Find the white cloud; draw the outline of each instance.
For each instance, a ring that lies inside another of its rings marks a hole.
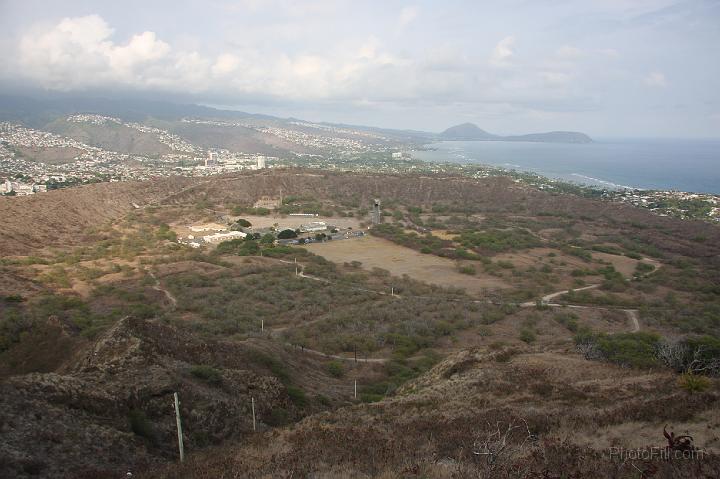
[[[212,68],[212,71],[215,76],[221,76],[235,72],[239,67],[241,62],[239,58],[233,54],[225,53],[220,55],[219,55]]]
[[[582,57],[583,53],[581,49],[569,45],[565,45],[561,47],[556,51],[556,56],[561,59],[568,60],[573,60]]]
[[[407,6],[402,8],[398,19],[398,28],[403,29],[411,23],[418,17],[419,13],[419,9],[415,6]]]
[[[513,56],[514,37],[508,35],[496,44],[490,60],[474,55],[453,41],[433,47],[413,56],[405,52],[399,53],[373,35],[319,48],[280,49],[260,43],[234,44],[219,51],[203,53],[178,48],[149,31],[132,35],[126,40],[116,38],[113,28],[100,16],[91,15],[86,17],[66,18],[55,24],[29,31],[22,37],[15,61],[23,77],[41,87],[59,90],[105,89],[144,90],[197,94],[230,99],[268,99],[301,103],[324,103],[404,105],[450,105],[513,104],[516,109],[565,110],[578,95],[575,89],[566,88],[576,76],[565,61],[560,61],[550,51],[546,62],[535,58],[531,64],[524,64]]]
[[[652,72],[645,77],[644,82],[647,85],[653,87],[667,87],[667,81],[664,74],[656,71],[657,72]]]
[[[507,36],[497,43],[492,53],[490,60],[491,64],[498,66],[503,66],[507,64],[507,63],[514,54],[514,53],[512,48],[516,39],[512,36]]]

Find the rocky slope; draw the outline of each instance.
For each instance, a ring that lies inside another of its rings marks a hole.
[[[37,373],[11,377],[0,384],[0,477],[120,477],[128,471],[146,464],[175,459],[177,453],[175,420],[172,404],[172,394],[178,391],[185,430],[185,447],[192,450],[244,435],[252,430],[251,397],[255,398],[261,418],[272,407],[293,410],[285,388],[276,378],[258,371],[251,363],[248,350],[236,345],[206,342],[158,322],[124,318],[88,347],[71,353],[72,357],[57,372]],[[213,364],[220,377],[207,377],[191,374],[192,366]],[[64,330],[61,335],[73,334]]]
[[[717,391],[689,395],[676,387],[671,373],[630,370],[602,363],[590,363],[575,353],[507,350],[494,351],[466,350],[449,357],[419,379],[402,387],[395,396],[374,404],[364,404],[310,417],[288,429],[256,437],[250,441],[197,455],[184,465],[151,469],[140,477],[157,478],[206,478],[215,477],[411,478],[420,477],[445,478],[539,478],[638,477],[673,478],[712,477],[720,467],[720,428]],[[663,451],[668,444],[662,433],[665,426],[677,434],[692,434],[695,446],[704,450],[703,460],[628,460],[610,455],[610,447],[641,449],[655,447]]]

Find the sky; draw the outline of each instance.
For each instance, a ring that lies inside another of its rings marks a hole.
[[[143,96],[302,119],[438,132],[457,123],[472,122],[493,133],[512,134],[557,130],[581,131],[596,137],[720,137],[720,0],[647,0],[361,1],[329,0],[79,1],[0,0],[0,94],[56,93],[95,96]]]

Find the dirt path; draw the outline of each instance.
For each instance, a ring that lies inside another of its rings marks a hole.
[[[638,311],[633,309],[627,309],[625,310],[624,310],[632,324],[632,327],[631,332],[639,332],[640,330],[640,324],[638,316]]]
[[[177,306],[177,299],[173,296],[171,292],[166,289],[162,288],[159,280],[153,272],[149,270],[149,275],[154,279],[155,283],[153,286],[154,290],[161,292],[165,295],[172,305],[172,309],[175,309]]]
[[[571,291],[580,291],[592,289],[596,288],[600,286],[600,284],[595,284],[571,290],[564,290],[556,292],[544,296],[539,300],[544,304],[549,304],[550,300],[567,293]],[[521,303],[520,306],[523,307],[529,307],[536,306],[537,302],[528,301],[530,302]]]

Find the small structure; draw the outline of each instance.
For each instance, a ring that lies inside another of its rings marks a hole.
[[[319,222],[311,222],[307,224],[302,224],[299,228],[301,232],[318,232],[327,230],[327,224],[324,222],[317,221]]]
[[[376,225],[380,224],[382,220],[381,203],[379,199],[374,199],[372,208],[371,217],[372,225]]]
[[[210,223],[206,224],[198,225],[193,225],[188,228],[193,232],[220,231],[228,231],[226,226],[215,223]]]
[[[231,231],[229,232],[217,233],[210,235],[203,236],[203,240],[207,243],[217,243],[230,240],[244,238],[248,235],[244,232],[236,231]]]

